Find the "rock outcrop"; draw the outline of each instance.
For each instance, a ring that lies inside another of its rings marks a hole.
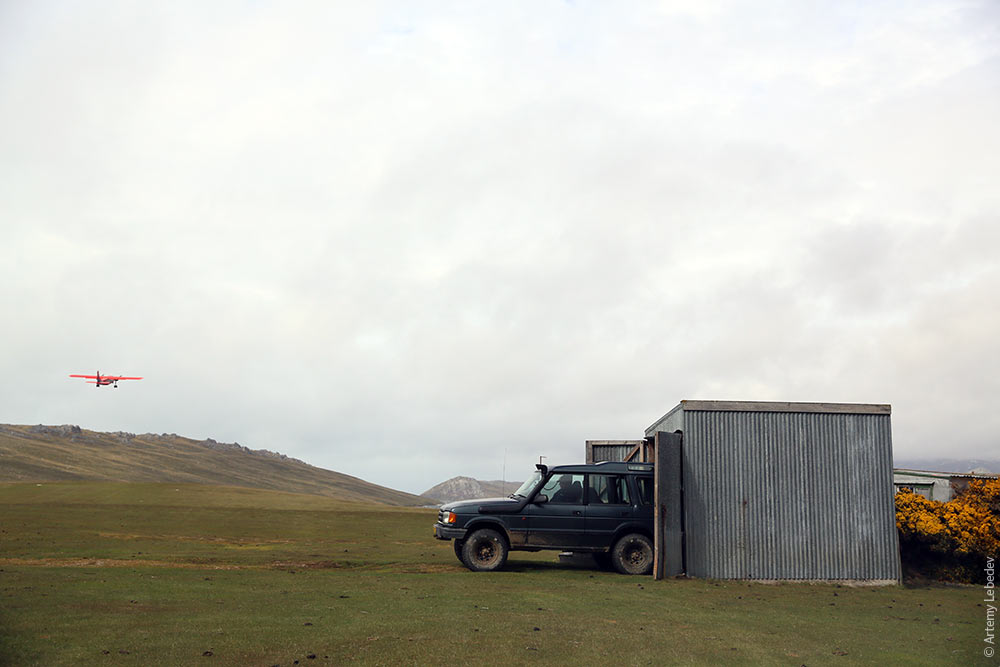
[[[520,482],[513,482],[496,480],[490,481],[484,481],[464,476],[457,476],[439,484],[424,492],[422,496],[431,498],[443,503],[461,500],[496,497],[503,497],[510,494],[520,486]]]

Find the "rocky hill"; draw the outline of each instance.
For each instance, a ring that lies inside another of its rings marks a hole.
[[[254,450],[235,443],[220,443],[212,439],[195,440],[172,434],[137,434],[121,432],[105,433],[86,430],[74,425],[48,426],[0,425],[0,482],[107,481],[130,482],[179,482],[248,487],[327,496],[350,501],[375,502],[392,505],[417,506],[433,504],[432,500],[370,483],[355,477],[316,467],[278,453],[262,449]]]
[[[498,480],[488,481],[477,480],[471,477],[457,476],[435,486],[421,494],[424,497],[431,498],[440,503],[481,498],[502,497],[510,494],[520,486],[521,482],[502,481]]]

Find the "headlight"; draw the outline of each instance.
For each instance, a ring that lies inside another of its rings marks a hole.
[[[448,512],[443,515],[442,519],[443,523],[451,524],[455,523],[457,518],[455,512]]]

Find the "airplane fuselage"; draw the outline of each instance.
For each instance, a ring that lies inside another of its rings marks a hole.
[[[109,376],[101,376],[99,372],[95,375],[86,375],[74,374],[69,376],[86,379],[87,383],[93,384],[97,387],[110,385],[116,388],[119,380],[141,380],[143,377]]]

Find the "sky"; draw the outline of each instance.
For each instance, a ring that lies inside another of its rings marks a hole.
[[[0,423],[76,424],[93,430],[170,433],[277,451],[323,467],[417,494],[454,475],[522,480],[542,455],[552,464],[583,461],[585,439],[632,439],[683,399],[890,403],[896,457],[1000,456],[1000,129],[1000,4],[987,1],[678,2],[53,2],[0,2]],[[96,390],[68,373],[143,375],[144,380]]]

